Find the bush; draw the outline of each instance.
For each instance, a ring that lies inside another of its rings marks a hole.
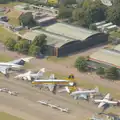
[[[5,43],[4,43],[8,50],[14,50],[14,46],[16,45],[16,41],[12,38],[10,38],[6,40]]]
[[[29,53],[30,55],[35,56],[39,54],[40,52],[40,47],[39,46],[31,45],[29,49]]]
[[[113,67],[109,68],[105,71],[105,76],[106,78],[114,80],[118,78],[119,74],[118,73],[117,68]]]
[[[83,72],[87,70],[87,60],[83,57],[78,57],[75,62],[75,66],[79,71],[83,71]]]
[[[105,74],[105,71],[103,67],[99,67],[96,71],[96,74],[101,75]]]

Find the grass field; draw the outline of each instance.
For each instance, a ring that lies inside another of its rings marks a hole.
[[[110,93],[112,94],[112,96],[118,99],[120,99],[120,93],[115,90],[111,88],[105,87],[101,85],[96,85],[96,84],[89,81],[86,81],[76,78],[75,77],[75,81],[77,82],[78,87],[84,88],[87,89],[92,89],[96,87],[98,87],[100,92],[105,94]],[[55,76],[60,79],[67,79],[68,77],[69,76],[65,76],[59,73],[54,72]],[[49,77],[51,73],[52,74],[54,73],[52,72],[48,72],[44,74]]]
[[[20,25],[19,22],[19,17],[21,14],[22,13],[16,10],[11,10],[10,12],[5,15],[9,18],[9,21],[8,22],[14,26],[19,26]]]
[[[22,120],[24,119],[19,118],[15,116],[13,116],[7,113],[1,112],[0,113],[0,120]]]
[[[9,38],[16,38],[17,36],[10,31],[6,29],[2,26],[0,26],[0,42],[3,42]]]
[[[115,31],[117,32],[114,31],[109,34],[114,37],[120,38],[120,31]]]
[[[17,5],[24,4],[21,2],[11,2],[7,4],[0,4],[0,7],[5,7],[12,8]]]
[[[8,56],[3,53],[0,53],[0,62],[4,62],[3,61],[5,62],[13,60],[12,57]]]
[[[83,80],[79,78],[75,78],[75,81],[77,81],[78,86],[83,87],[81,88],[91,89],[95,88],[97,86],[99,87],[100,92],[105,93],[105,94],[109,92],[110,94],[111,92],[112,96],[118,99],[120,99],[120,93],[118,92],[114,89],[102,86],[102,85],[96,85],[95,83],[88,81]],[[49,74],[53,74],[54,73],[57,78],[62,79],[67,79],[68,77],[68,75],[66,75],[66,76],[60,73],[54,72],[50,71],[52,72],[46,72],[45,75],[47,78],[51,75]],[[9,56],[4,54],[5,53],[1,53],[0,56],[0,61],[2,61],[0,62],[7,61],[5,62],[13,60],[13,58]],[[25,64],[24,68],[27,69],[31,69],[35,68],[35,66],[28,63],[26,64]]]

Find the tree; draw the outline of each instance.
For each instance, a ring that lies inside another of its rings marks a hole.
[[[21,53],[27,54],[29,49],[30,44],[29,44],[28,40],[21,40],[15,45],[14,50],[15,50]]]
[[[98,3],[95,3],[91,5],[86,9],[85,14],[85,21],[88,26],[93,23],[96,22],[102,21],[105,20],[105,8],[101,3],[97,2]]]
[[[75,62],[75,67],[80,71],[86,71],[87,69],[87,62],[85,58],[86,57],[78,57]]]
[[[5,46],[10,50],[14,50],[14,46],[16,45],[16,41],[12,38],[10,38],[5,41]]]
[[[112,22],[114,24],[120,25],[120,6],[116,6],[118,5],[114,6],[110,8],[109,7],[106,13],[106,19],[108,22]],[[120,4],[119,3],[119,5],[120,5]]]
[[[93,30],[97,30],[96,26],[94,24],[90,24],[89,29]]]
[[[35,56],[39,54],[40,52],[40,47],[39,46],[31,45],[29,49],[29,53],[30,55]]]
[[[105,72],[103,67],[99,67],[96,72],[98,75],[103,75]]]
[[[118,73],[117,68],[113,67],[109,68],[105,71],[105,76],[109,79],[113,79],[113,80],[118,78]]]
[[[20,15],[19,20],[20,24],[24,26],[31,26],[34,22],[32,12],[26,12],[28,13],[24,13]]]
[[[59,10],[59,18],[67,18],[72,16],[72,13],[73,9],[72,8],[68,8],[63,5],[60,5]]]
[[[43,53],[44,53],[46,44],[47,44],[47,39],[46,41],[47,36],[43,34],[40,35],[35,37],[34,42],[33,40],[32,45],[40,47],[40,52]]]

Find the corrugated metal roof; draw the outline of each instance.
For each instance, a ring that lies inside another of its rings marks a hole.
[[[95,61],[101,63],[103,63],[109,65],[114,66],[118,68],[120,68],[120,53],[118,53],[114,51],[103,49],[100,50],[96,52],[91,55],[90,56],[90,60]]]
[[[83,28],[73,26],[66,24],[61,23],[57,23],[52,25],[51,25],[46,28],[46,31],[48,31],[61,35],[68,36],[76,40],[84,40],[92,35],[97,34],[95,33],[99,33],[98,32],[90,30]]]
[[[47,44],[50,45],[54,46],[55,47],[60,47],[66,43],[71,42],[69,41],[73,41],[73,39],[67,38],[62,36],[58,36],[54,34],[51,34],[51,33],[40,30],[35,30],[27,32],[22,36],[25,40],[26,39],[33,41],[35,37],[41,34],[45,34],[47,37],[46,41],[47,39]]]

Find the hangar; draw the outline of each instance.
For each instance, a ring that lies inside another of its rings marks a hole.
[[[48,51],[49,55],[51,55],[59,57],[66,56],[73,53],[77,52],[83,49],[89,48],[93,46],[101,43],[104,42],[108,41],[108,35],[103,33],[95,32],[97,31],[92,31],[87,29],[75,27],[67,24],[60,23],[56,23],[56,24],[51,25],[45,28],[45,30],[36,30],[30,31],[24,34],[23,37],[25,39],[32,40],[30,41],[34,40],[35,36],[42,34],[45,34],[47,37],[47,44],[49,49]]]

